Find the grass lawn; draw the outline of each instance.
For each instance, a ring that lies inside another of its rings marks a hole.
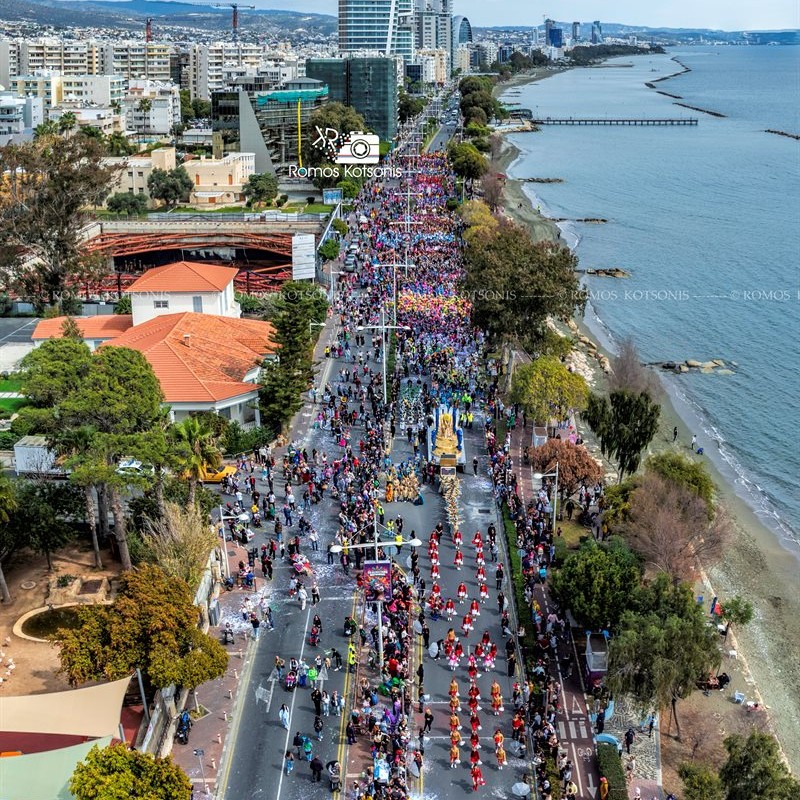
[[[305,213],[316,213],[325,214],[330,213],[334,210],[335,206],[318,203],[308,204],[304,209]]]
[[[176,207],[172,213],[182,213],[186,214],[197,213],[253,213],[253,210],[239,205],[234,206],[208,206],[200,207],[184,206]]]
[[[22,383],[20,380],[10,379],[0,379],[0,392],[20,392],[21,390]]]
[[[28,404],[28,400],[25,398],[0,398],[0,409],[11,414],[15,413],[21,407]]]
[[[557,527],[560,527],[562,531],[562,537],[565,541],[569,549],[578,549],[581,537],[590,536],[591,534],[590,530],[579,524],[575,520],[569,521],[565,518],[561,521],[557,523]]]

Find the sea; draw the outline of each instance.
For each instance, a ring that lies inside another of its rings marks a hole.
[[[532,110],[536,118],[698,118],[697,127],[543,126],[539,133],[511,134],[509,139],[522,153],[507,171],[512,178],[562,178],[564,183],[524,184],[525,192],[545,216],[563,218],[562,235],[579,257],[581,268],[621,267],[631,273],[628,279],[586,278],[591,300],[584,321],[607,348],[626,337],[634,338],[644,362],[723,359],[728,368],[710,373],[660,374],[674,405],[722,475],[788,549],[798,553],[800,545],[800,231],[800,141],[764,132],[768,128],[800,135],[800,47],[697,47],[657,54],[614,59],[599,67],[568,70],[505,94],[504,99]],[[678,101],[644,85],[684,69],[691,70],[654,84],[655,89],[682,97]],[[677,102],[717,112],[721,118],[683,108]],[[587,218],[606,219],[605,225],[570,221]]]

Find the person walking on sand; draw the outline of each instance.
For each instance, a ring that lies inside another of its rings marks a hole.
[[[674,444],[678,437],[678,427],[674,425],[673,432],[673,442]]]
[[[697,435],[693,434],[691,440],[690,448],[694,453],[696,442],[697,444]]]

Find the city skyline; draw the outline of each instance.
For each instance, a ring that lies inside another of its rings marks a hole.
[[[541,25],[544,15],[561,20],[580,20],[586,22],[599,18],[610,23],[645,27],[702,28],[717,30],[780,30],[800,28],[800,7],[795,0],[774,0],[769,4],[756,7],[744,0],[706,0],[701,4],[685,0],[663,0],[645,5],[635,0],[617,0],[601,3],[596,0],[574,0],[568,4],[540,2],[533,9],[529,0],[455,0],[453,13],[465,15],[478,27],[500,26]],[[338,16],[338,0],[301,0],[297,4],[281,0],[253,0],[258,9],[290,10],[312,13],[322,13]],[[202,4],[204,0],[185,0]]]

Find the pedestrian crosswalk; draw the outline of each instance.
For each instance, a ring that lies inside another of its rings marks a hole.
[[[560,740],[565,740],[569,741],[578,740],[585,740],[593,738],[591,732],[585,719],[574,720],[570,719],[565,721],[564,720],[558,721],[557,725]]]

